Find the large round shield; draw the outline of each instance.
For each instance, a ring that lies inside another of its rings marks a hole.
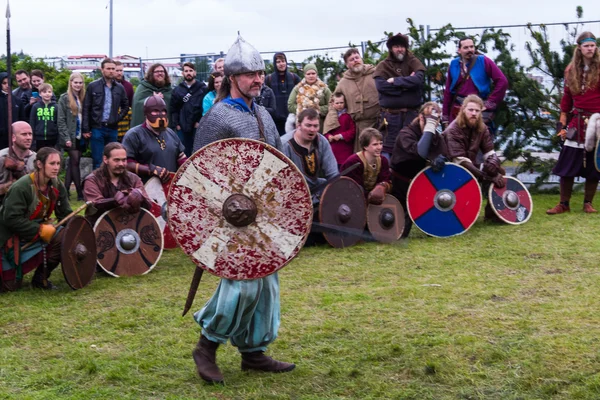
[[[330,226],[336,230],[330,232],[324,231],[323,235],[328,243],[335,248],[349,247],[361,240],[366,221],[366,203],[363,189],[353,180],[347,177],[341,177],[328,185],[324,190],[320,200],[319,211],[319,220],[325,227]]]
[[[380,205],[369,204],[367,210],[367,224],[370,232],[374,239],[382,243],[391,243],[399,240],[404,230],[405,222],[404,210],[400,202],[394,196],[387,194],[382,204]]]
[[[480,212],[482,201],[481,189],[475,177],[466,169],[456,164],[446,163],[445,167],[439,172],[434,172],[431,167],[427,167],[417,174],[410,184],[407,197],[407,205],[409,216],[418,228],[429,235],[437,237],[450,237],[464,233],[474,224]]]
[[[152,206],[150,211],[157,220],[163,234],[164,242],[164,249],[172,249],[177,247],[177,243],[171,232],[167,222],[167,195],[170,187],[171,181],[164,183],[157,177],[151,177],[144,186],[146,192],[152,201]]]
[[[163,237],[158,222],[149,211],[142,209],[137,213],[128,213],[119,207],[106,212],[96,221],[94,228],[97,250],[97,262],[100,267],[109,274],[116,277],[139,275],[145,274],[152,270],[161,257],[163,248]]]
[[[285,266],[301,249],[309,233],[312,220],[312,205],[310,192],[301,172],[286,156],[268,144],[250,139],[235,138],[214,142],[197,151],[179,169],[172,181],[168,197],[168,222],[172,232],[182,249],[198,266],[219,277],[237,280],[257,279],[273,273]]]
[[[490,184],[488,195],[489,202],[495,214],[504,222],[515,225],[522,224],[528,221],[532,214],[533,206],[533,202],[530,194],[521,181],[509,176],[504,176],[505,184],[504,188],[498,188]]]
[[[93,278],[96,268],[96,242],[93,229],[87,219],[81,216],[73,216],[64,229],[61,246],[61,262],[62,270],[66,283],[73,289],[80,289],[88,285]]]

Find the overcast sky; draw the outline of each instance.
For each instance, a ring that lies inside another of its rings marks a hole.
[[[282,50],[344,46],[349,42],[358,44],[362,41],[382,39],[384,31],[406,32],[406,18],[410,17],[418,24],[429,25],[434,28],[450,23],[455,27],[576,21],[575,8],[578,4],[584,7],[584,20],[600,20],[600,1],[586,1],[577,2],[529,0],[475,1],[446,1],[438,0],[403,2],[387,0],[344,1],[208,0],[114,0],[114,55],[126,54],[144,57],[176,57],[181,53],[216,53],[228,50],[240,30],[244,38],[262,52]],[[109,54],[109,0],[10,0],[12,52],[21,50],[36,57],[90,54]],[[511,29],[516,42],[522,42],[529,37],[524,29]],[[556,27],[549,30],[556,42],[564,36],[564,27]],[[600,37],[600,23],[594,23],[585,27]],[[6,43],[6,34],[2,29],[2,43]],[[299,54],[291,59],[299,61],[304,57]],[[3,8],[7,0],[0,0]],[[519,45],[519,56],[524,57]]]

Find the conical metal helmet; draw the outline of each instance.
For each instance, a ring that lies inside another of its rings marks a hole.
[[[224,61],[224,72],[226,76],[228,76],[250,72],[265,70],[265,64],[260,54],[252,45],[248,43],[239,35],[237,39],[228,51]]]

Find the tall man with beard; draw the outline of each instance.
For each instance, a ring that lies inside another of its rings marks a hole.
[[[378,93],[373,76],[376,68],[372,65],[364,65],[364,63],[357,48],[350,48],[344,55],[344,61],[348,69],[344,73],[337,85],[334,93],[342,93],[346,100],[347,113],[350,115],[356,126],[356,133],[354,143],[354,152],[362,151],[359,141],[359,135],[364,129],[377,127],[377,122],[380,112]],[[326,134],[339,127],[338,116],[337,112],[331,104],[324,125],[323,133]]]
[[[472,37],[467,37],[459,40],[458,56],[451,61],[448,71],[443,99],[443,109],[442,120],[445,126],[454,120],[457,115],[466,96],[476,93],[484,102],[483,118],[488,128],[492,129],[494,112],[503,100],[508,86],[507,78],[491,59],[481,54],[477,54]]]
[[[127,152],[127,166],[128,170],[140,176],[145,183],[151,176],[157,176],[164,182],[169,181],[172,174],[187,160],[184,147],[178,136],[172,129],[168,128],[167,107],[161,96],[156,95],[147,98],[144,105],[145,122],[130,129],[123,138],[123,145]]]
[[[273,62],[276,70],[265,78],[265,84],[272,89],[275,96],[275,102],[276,110],[273,119],[280,135],[285,135],[285,126],[288,115],[288,100],[291,93],[294,88],[300,81],[300,77],[296,74],[288,71],[288,67],[286,55],[282,52],[274,53]]]
[[[34,171],[34,161],[36,156],[35,152],[30,150],[33,139],[33,134],[31,126],[27,122],[19,121],[12,124],[12,142],[11,146],[0,150],[0,204],[8,190],[14,182],[23,176]]]
[[[202,101],[207,91],[207,85],[203,82],[196,80],[196,72],[194,64],[187,62],[183,64],[183,71],[184,81],[179,84],[173,91],[170,104],[172,120],[172,126],[176,127],[177,133],[185,148],[185,154],[189,157],[192,153],[195,132],[203,113]]]
[[[116,141],[105,146],[103,154],[103,162],[100,168],[95,170],[85,178],[83,192],[85,201],[91,201],[94,206],[86,208],[86,217],[93,226],[98,218],[106,211],[120,207],[131,213],[137,213],[140,208],[151,209],[151,201],[145,190],[140,177],[126,170],[127,162],[127,154],[124,146]]]
[[[143,123],[145,119],[144,108],[144,103],[146,99],[152,96],[158,96],[163,99],[167,107],[167,118],[171,118],[170,108],[171,96],[172,92],[171,81],[166,68],[161,63],[151,65],[146,73],[144,78],[137,88],[134,95],[132,105],[132,115],[131,128]]]
[[[221,279],[217,290],[201,310],[195,313],[194,318],[202,329],[200,340],[192,353],[200,377],[210,383],[223,383],[223,376],[216,363],[216,352],[219,345],[229,341],[238,348],[242,358],[241,370],[256,370],[268,372],[286,372],[295,369],[295,364],[277,361],[264,354],[268,345],[276,339],[280,322],[279,281],[277,272],[260,279],[237,281],[226,279]],[[215,103],[209,112],[201,120],[195,137],[194,151],[217,140],[229,138],[245,138],[261,140],[281,150],[281,140],[274,122],[264,107],[256,104],[254,100],[260,93],[261,87],[264,82],[264,63],[259,52],[244,40],[240,36],[229,50],[225,59],[224,68],[225,77]]]
[[[408,49],[409,45],[409,38],[399,33],[388,39],[386,43],[389,51],[388,57],[376,66],[374,77],[379,94],[379,104],[381,108],[379,123],[380,129],[384,135],[383,154],[389,161],[396,138],[401,129],[417,117],[419,108],[422,104],[425,67]]]
[[[487,193],[487,188],[491,183],[500,188],[505,185],[503,176],[505,172],[495,151],[492,137],[483,120],[482,113],[484,109],[484,101],[475,95],[469,95],[465,99],[457,117],[444,132],[447,149],[447,156],[449,160],[466,168],[484,185],[484,193]],[[488,201],[485,210],[485,219],[494,221],[498,220]],[[480,151],[483,155],[483,162],[481,166],[477,161],[477,156]]]

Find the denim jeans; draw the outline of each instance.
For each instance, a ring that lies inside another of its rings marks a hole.
[[[91,150],[93,162],[93,170],[99,168],[102,162],[103,152],[104,146],[109,143],[117,141],[118,131],[117,129],[111,129],[104,127],[98,128],[91,128]]]

